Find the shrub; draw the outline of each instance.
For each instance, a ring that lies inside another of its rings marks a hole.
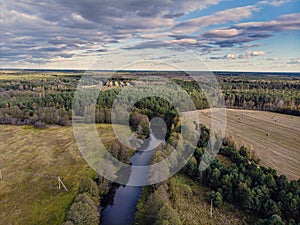
[[[180,225],[182,224],[177,213],[169,204],[165,203],[163,207],[159,210],[157,217],[157,219],[155,223],[155,225],[162,225],[160,224],[167,225]]]
[[[68,211],[67,219],[71,221],[75,225],[98,225],[99,223],[99,215],[97,211],[92,207],[88,204],[80,201],[76,203],[73,203],[71,207],[69,213]]]
[[[98,201],[99,197],[99,191],[98,187],[94,181],[90,178],[85,177],[81,179],[79,186],[79,193],[84,194],[82,193],[87,193],[96,201]]]
[[[34,124],[34,128],[41,129],[45,129],[47,127],[46,124],[40,121],[36,121]]]
[[[85,194],[80,194],[75,198],[74,203],[76,203],[80,202],[85,203],[92,207],[95,210],[97,210],[97,207],[95,203],[88,195],[84,193]]]

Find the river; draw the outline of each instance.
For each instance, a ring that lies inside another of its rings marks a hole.
[[[122,185],[114,184],[108,196],[106,196],[104,208],[101,212],[101,221],[100,225],[131,225],[135,222],[135,218],[136,208],[138,201],[142,191],[143,186],[136,186]],[[156,138],[151,132],[148,139],[144,143],[135,153],[130,160],[133,166],[145,166],[149,165],[149,163],[154,153],[157,146],[163,141]],[[146,182],[148,170],[139,171],[133,167],[129,179],[128,183],[134,183],[134,180],[138,179]]]

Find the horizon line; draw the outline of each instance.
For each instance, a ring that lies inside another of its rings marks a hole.
[[[201,70],[188,70],[184,71],[176,70],[155,70],[147,69],[125,70],[118,70],[96,69],[92,70],[78,69],[56,69],[38,68],[0,68],[0,71],[8,70],[9,71],[15,70],[20,71],[50,71],[48,72],[55,71],[68,71],[81,72],[85,71],[100,72],[216,72],[237,73],[275,73],[279,74],[290,73],[288,74],[295,73],[300,73],[300,71],[252,71],[232,70],[205,70],[207,71]]]

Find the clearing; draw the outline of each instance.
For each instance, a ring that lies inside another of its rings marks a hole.
[[[278,174],[282,174],[286,175],[288,179],[293,180],[299,179],[300,173],[300,117],[276,113],[263,111],[232,109],[226,109],[227,119],[227,123],[226,136],[233,136],[239,146],[244,145],[249,147],[250,145],[255,150],[256,154],[261,160],[260,164],[264,166],[273,168],[277,170]],[[211,119],[211,111],[209,109],[199,111],[200,123],[210,127]]]

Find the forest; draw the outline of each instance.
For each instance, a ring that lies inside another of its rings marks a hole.
[[[53,72],[35,73],[25,72],[19,71],[8,75],[4,73],[0,77],[0,124],[25,125],[32,125],[36,127],[42,128],[48,125],[55,124],[63,126],[70,125],[72,118],[72,106],[76,89],[80,80],[83,75],[82,72],[64,73]],[[247,75],[236,73],[232,74],[215,73],[224,96],[224,105],[229,108],[236,108],[271,111],[294,115],[300,115],[300,77],[294,74],[282,74],[278,75],[266,74],[255,75],[247,74]],[[95,111],[95,121],[98,123],[111,123],[111,108],[116,97],[122,89],[120,82],[129,84],[134,86],[138,82],[134,72],[130,73],[124,73],[120,72],[111,76],[105,73],[96,74],[94,79],[87,85],[94,86],[99,84],[102,88],[98,96],[96,105],[92,106]],[[204,109],[210,107],[205,95],[197,83],[182,74],[176,74],[175,78],[169,78],[187,92],[194,104],[196,109]],[[143,110],[144,106],[152,108],[156,113],[161,114],[173,107],[170,103],[163,100],[152,97],[148,97],[140,101],[135,109],[147,115],[151,118],[151,110],[147,112]],[[185,100],[185,96],[179,90],[174,90],[174,94],[178,100],[178,104],[184,104]],[[84,114],[87,116],[90,107],[83,104],[82,111],[78,114]],[[148,72],[144,72],[142,76],[157,76],[157,73]],[[84,118],[85,122],[89,122],[88,118]],[[170,74],[163,74],[167,78]],[[87,88],[86,93],[88,94],[90,90]],[[84,95],[82,99],[88,99]]]

